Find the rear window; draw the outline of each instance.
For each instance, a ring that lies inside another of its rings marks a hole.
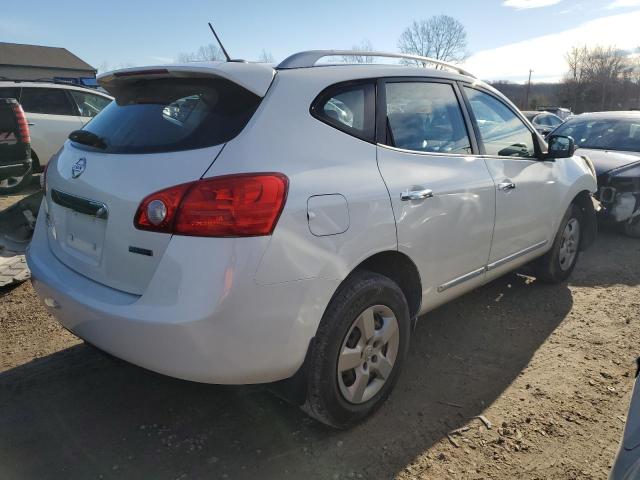
[[[4,100],[0,100],[0,144],[6,143],[9,136],[16,133],[17,125],[15,114],[13,110],[13,104]],[[15,136],[10,137],[15,140]]]
[[[260,101],[260,97],[233,83],[222,79],[160,79],[156,80],[140,80],[118,90],[115,100],[105,107],[84,129],[100,137],[106,146],[102,151],[109,153],[151,153],[197,149],[224,143],[235,137],[244,127],[255,111]],[[78,144],[79,148],[92,148]]]
[[[0,87],[0,98],[13,98],[19,100],[19,88],[13,87]]]
[[[23,88],[20,102],[25,112],[54,115],[73,116],[77,115],[76,110],[64,89],[48,88]]]

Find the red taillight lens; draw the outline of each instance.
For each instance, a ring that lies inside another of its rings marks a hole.
[[[16,116],[19,131],[21,139],[23,143],[30,143],[30,136],[28,124],[25,114],[20,104],[13,104],[13,109]]]
[[[221,236],[219,237],[266,235],[271,233],[281,212],[287,192],[287,180],[285,176],[277,174],[252,174],[221,177],[195,182],[185,195],[174,226],[174,230],[176,234],[203,236]]]
[[[259,173],[232,175],[205,179],[172,187],[150,195],[143,200],[138,209],[134,222],[136,228],[182,235],[220,237],[235,237],[269,235],[274,229],[285,202],[288,188],[288,178],[280,173]],[[161,223],[154,225],[148,215],[149,206],[156,200],[162,201],[166,208],[166,214]]]

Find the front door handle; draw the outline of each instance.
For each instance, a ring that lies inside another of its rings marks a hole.
[[[516,184],[512,182],[508,181],[506,181],[498,184],[498,189],[502,191],[507,191],[512,190],[516,188]]]
[[[401,200],[404,201],[415,200],[419,200],[433,197],[434,195],[432,189],[424,189],[420,190],[408,190],[401,193]]]

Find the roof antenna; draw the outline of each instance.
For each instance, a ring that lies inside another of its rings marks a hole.
[[[208,25],[211,30],[221,49],[225,57],[227,62],[229,62],[233,61],[230,57],[219,38],[214,29],[211,23],[212,22],[208,22]]]

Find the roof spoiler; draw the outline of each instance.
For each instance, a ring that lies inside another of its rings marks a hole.
[[[111,94],[115,94],[119,89],[131,82],[143,79],[178,78],[223,78],[239,85],[257,95],[263,97],[271,84],[275,73],[274,69],[263,64],[228,62],[195,62],[193,63],[129,68],[105,73],[98,75],[97,80],[100,85]]]

